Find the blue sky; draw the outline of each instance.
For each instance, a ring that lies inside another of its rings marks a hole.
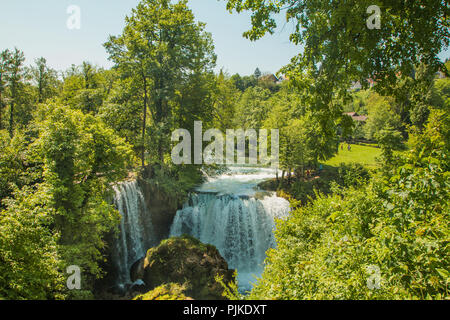
[[[137,4],[140,0],[21,0],[7,1],[3,0],[0,11],[0,50],[17,47],[25,52],[28,64],[32,63],[34,59],[42,56],[46,58],[50,66],[59,70],[67,69],[71,64],[79,64],[83,61],[89,61],[104,67],[110,67],[111,63],[107,59],[107,55],[102,45],[108,38],[109,34],[116,35],[121,34],[124,24],[124,19]],[[207,31],[212,33],[218,57],[217,70],[221,68],[231,74],[238,72],[242,75],[252,74],[257,66],[264,72],[275,72],[288,63],[290,59],[301,51],[301,47],[295,46],[288,41],[289,34],[294,28],[293,24],[286,24],[281,16],[277,19],[279,27],[275,35],[269,35],[258,41],[252,42],[242,37],[242,33],[250,27],[250,19],[248,14],[229,14],[225,9],[225,0],[190,0],[189,3],[197,19],[207,23]],[[69,5],[78,5],[81,9],[81,30],[69,30],[66,26],[66,22],[69,16],[66,12]],[[441,58],[450,57],[450,51],[441,54]]]

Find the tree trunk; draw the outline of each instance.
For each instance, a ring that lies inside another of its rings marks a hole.
[[[148,100],[147,95],[147,82],[145,76],[143,77],[144,87],[143,116],[142,136],[142,151],[141,156],[142,166],[144,169],[145,165],[145,139],[146,127],[147,107]]]
[[[0,75],[0,87],[1,85],[0,92],[0,130],[3,129],[2,122],[2,117],[4,105],[3,104],[3,91],[2,93],[3,87],[3,76],[1,72]]]
[[[282,186],[284,182],[285,170],[282,170],[281,180],[280,181],[278,185],[278,188],[282,187]]]
[[[43,97],[42,99],[43,93],[43,91],[42,80],[39,80],[38,95],[38,102],[41,103],[43,102]]]
[[[0,90],[0,131],[3,127],[2,126],[2,122],[3,106],[2,93]],[[1,82],[1,78],[0,76],[0,80]]]
[[[13,131],[14,115],[14,102],[11,102],[10,113],[9,128],[9,132],[11,139],[13,136]]]

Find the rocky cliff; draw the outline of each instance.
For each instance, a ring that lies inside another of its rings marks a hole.
[[[185,288],[185,295],[199,300],[211,300],[224,299],[222,295],[224,288],[215,279],[216,275],[223,276],[224,283],[229,283],[234,281],[234,270],[228,269],[228,264],[220,254],[216,247],[202,243],[194,237],[184,236],[169,239],[162,241],[160,245],[154,248],[149,249],[145,258],[140,261],[141,266],[136,266],[132,275],[132,279],[142,279],[149,291],[154,289],[162,285],[172,283],[178,284]]]

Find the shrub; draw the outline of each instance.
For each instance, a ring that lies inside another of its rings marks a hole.
[[[405,154],[389,174],[380,175],[368,185],[341,190],[341,194],[326,195],[320,194],[316,200],[293,211],[290,218],[284,221],[278,221],[276,230],[277,248],[269,250],[264,272],[252,291],[250,298],[257,299],[449,299],[450,261],[449,239],[450,235],[449,221],[450,185],[448,169],[448,116],[442,113],[431,114],[430,121],[423,135],[413,137],[413,147],[410,153]]]
[[[178,284],[172,283],[168,283],[170,284],[165,284],[158,287],[144,294],[136,296],[133,300],[191,300],[193,299],[188,297],[184,294],[186,289],[184,286]]]

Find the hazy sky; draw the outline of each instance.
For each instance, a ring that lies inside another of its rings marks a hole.
[[[124,19],[137,4],[139,0],[18,0],[10,1],[2,0],[0,12],[0,50],[16,47],[24,51],[29,65],[34,59],[42,56],[46,58],[50,66],[59,70],[67,69],[71,64],[79,64],[83,61],[89,61],[101,66],[110,67],[111,63],[107,59],[107,54],[102,44],[107,41],[109,35],[119,35],[124,27]],[[274,35],[269,35],[258,41],[252,42],[242,37],[242,33],[250,27],[250,19],[248,14],[230,14],[225,10],[225,0],[190,0],[189,4],[197,19],[207,23],[206,30],[212,33],[218,58],[217,65],[217,70],[221,68],[231,74],[238,72],[243,75],[252,74],[257,66],[262,71],[276,72],[283,66],[289,63],[290,59],[301,51],[301,47],[295,46],[288,41],[289,34],[294,28],[293,24],[286,24],[280,15],[278,21],[280,26]],[[69,30],[66,26],[66,22],[69,16],[66,11],[70,5],[78,5],[81,10],[81,30]],[[450,51],[441,54],[441,58],[450,57]]]

